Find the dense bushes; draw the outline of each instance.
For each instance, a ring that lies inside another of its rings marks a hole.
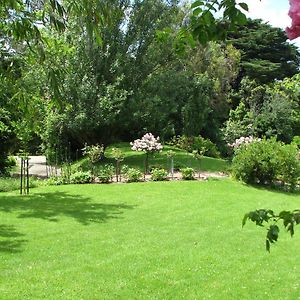
[[[271,184],[279,181],[287,185],[292,189],[295,187],[300,173],[300,166],[297,148],[292,145],[285,145],[272,139],[268,140],[257,141],[250,144],[244,145],[237,149],[235,157],[233,158],[232,169],[232,173],[234,177],[248,183]]]
[[[177,147],[181,149],[185,150],[189,152],[197,151],[197,152],[210,157],[218,158],[220,157],[220,153],[216,145],[208,139],[206,139],[200,136],[192,137],[190,137],[183,135],[181,136],[174,136],[169,143],[169,144]]]

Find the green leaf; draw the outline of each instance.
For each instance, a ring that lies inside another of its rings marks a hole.
[[[249,8],[247,3],[242,2],[242,3],[237,4],[243,9],[246,11],[249,11]]]
[[[201,1],[194,1],[196,2],[192,3],[191,8],[192,9],[203,5],[204,3]]]

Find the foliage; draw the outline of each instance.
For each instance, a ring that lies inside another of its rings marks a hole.
[[[18,190],[20,189],[20,180],[19,178],[9,177],[0,177],[0,192],[8,192]],[[29,182],[29,186],[30,188],[34,188],[42,185],[43,183],[42,181],[36,178],[32,177],[30,177]]]
[[[300,136],[294,136],[291,144],[295,145],[300,151]]]
[[[279,226],[277,225],[281,220],[286,230],[290,233],[291,237],[294,235],[294,227],[300,223],[300,210],[286,211],[282,211],[277,215],[271,210],[260,209],[258,210],[252,211],[246,214],[245,215],[242,224],[244,226],[248,220],[255,222],[256,225],[260,226],[264,226],[265,222],[266,224],[273,223],[267,228],[266,243],[266,250],[270,252],[270,248],[271,244],[277,241],[279,236]]]
[[[240,78],[247,76],[261,84],[283,79],[286,77],[291,77],[298,73],[298,67],[300,56],[297,47],[287,42],[287,37],[285,33],[282,29],[273,27],[269,24],[265,23],[261,20],[254,20],[248,19],[246,23],[238,26],[237,30],[228,33],[228,41],[233,44],[233,46],[241,51],[241,61]],[[274,49],[276,49],[276,53],[274,53]]]
[[[126,173],[123,173],[128,183],[129,182],[137,182],[141,181],[143,173],[142,175],[142,173],[139,169],[133,168],[128,168],[126,171]]]
[[[69,184],[70,182],[70,180],[66,180],[66,178],[62,176],[50,176],[52,177],[48,178],[46,183],[51,186],[52,185],[62,185]]]
[[[72,174],[71,173],[70,179],[70,183],[75,184],[79,184],[90,183],[92,181],[92,177],[91,172],[78,171]]]
[[[194,178],[194,169],[189,167],[185,167],[187,168],[183,168],[180,170],[182,175],[182,179],[187,180],[193,180]]]
[[[163,181],[167,179],[167,176],[168,174],[166,170],[157,168],[155,168],[151,170],[151,179],[154,181]]]
[[[240,90],[236,93],[232,93],[232,103],[238,103],[236,108],[231,110],[229,114],[229,118],[225,123],[223,130],[224,139],[228,143],[232,143],[241,136],[256,136],[261,137],[265,136],[269,138],[276,135],[279,140],[289,143],[299,130],[299,104],[297,90],[299,88],[296,83],[297,77],[293,79],[277,83],[272,86],[264,85],[258,85],[253,81],[246,78],[242,80]]]
[[[177,147],[181,149],[185,150],[189,152],[198,151],[196,152],[201,153],[204,155],[211,157],[219,158],[220,157],[220,153],[218,150],[216,145],[208,139],[206,139],[200,136],[193,137],[189,137],[184,135],[180,136],[175,136],[170,140],[169,144]]]
[[[109,164],[102,166],[97,172],[97,176],[100,182],[103,183],[107,183],[111,182],[114,174],[114,167],[111,165],[107,165]]]
[[[90,163],[95,164],[101,160],[103,159],[104,155],[104,146],[102,145],[97,144],[95,145],[85,145],[85,147],[81,150],[83,150],[83,154],[88,156]]]
[[[238,148],[232,162],[232,175],[236,178],[248,183],[271,184],[279,180],[283,183],[288,185],[292,189],[294,189],[300,172],[300,163],[297,156],[297,150],[295,147],[277,142],[273,139],[269,140],[264,140],[260,141],[256,141],[249,144],[245,144]]]

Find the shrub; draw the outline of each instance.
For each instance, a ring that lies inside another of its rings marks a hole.
[[[289,145],[285,145],[273,139],[258,141],[239,147],[233,160],[232,167],[232,176],[247,183],[269,184],[274,183],[279,180],[286,184],[290,185],[291,188],[294,188],[299,174],[299,161],[297,158],[297,151],[296,147]]]
[[[194,178],[194,169],[189,167],[181,169],[182,177],[182,179],[187,180],[193,180]]]
[[[97,175],[98,178],[101,183],[107,183],[111,182],[114,174],[114,167],[111,165],[105,165],[100,168]]]
[[[177,136],[173,137],[169,143],[169,144],[190,152],[196,151],[203,154],[203,155],[211,157],[218,158],[220,157],[220,153],[216,145],[208,139],[206,139],[200,136],[194,137],[188,137],[184,135],[182,136]]]
[[[151,179],[154,181],[163,181],[167,179],[167,177],[168,173],[163,169],[156,168],[151,171]]]
[[[19,178],[7,177],[0,177],[0,192],[7,192],[20,189],[20,180]],[[32,188],[42,185],[43,181],[38,179],[34,177],[30,177],[29,182],[29,187]]]
[[[83,150],[83,154],[88,156],[89,161],[93,164],[97,163],[98,162],[104,158],[104,146],[102,145],[97,144],[95,145],[85,145],[85,147],[81,150]]]
[[[71,182],[67,181],[66,182],[66,178],[61,176],[54,176],[50,177],[47,181],[47,185],[61,185],[68,184]]]
[[[128,168],[127,173],[126,171],[125,177],[127,178],[127,182],[139,182],[141,179],[143,175],[142,172],[138,169],[132,168]]]
[[[92,177],[91,172],[87,171],[87,172],[82,171],[78,171],[72,174],[71,174],[70,178],[70,182],[73,184],[79,184],[90,183],[92,181]]]

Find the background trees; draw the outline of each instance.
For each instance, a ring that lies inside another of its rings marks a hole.
[[[248,8],[243,4],[223,13],[227,21],[233,16],[234,26],[221,25],[229,32],[227,40],[222,42],[207,42],[211,38],[204,34],[201,26],[212,26],[213,16],[204,10],[199,1],[192,7],[192,15],[186,15],[186,9],[177,1],[88,1],[68,1],[58,2],[50,0],[45,2],[33,1],[24,2],[5,1],[1,8],[0,21],[2,28],[0,63],[1,67],[0,88],[2,113],[1,120],[6,120],[5,127],[11,133],[1,136],[9,152],[15,152],[22,148],[31,152],[42,151],[48,154],[71,146],[71,150],[82,149],[85,143],[92,144],[98,143],[106,145],[117,140],[130,140],[149,131],[168,141],[173,135],[184,134],[190,136],[202,135],[221,146],[245,133],[261,136],[275,136],[282,141],[289,142],[299,131],[299,101],[296,80],[277,81],[298,73],[299,53],[295,47],[288,44],[282,31],[256,20],[247,20],[239,12]],[[225,9],[236,1],[216,1]],[[219,37],[225,37],[223,29],[219,34],[210,30],[211,35],[215,34]],[[200,37],[201,44],[191,37]]]

